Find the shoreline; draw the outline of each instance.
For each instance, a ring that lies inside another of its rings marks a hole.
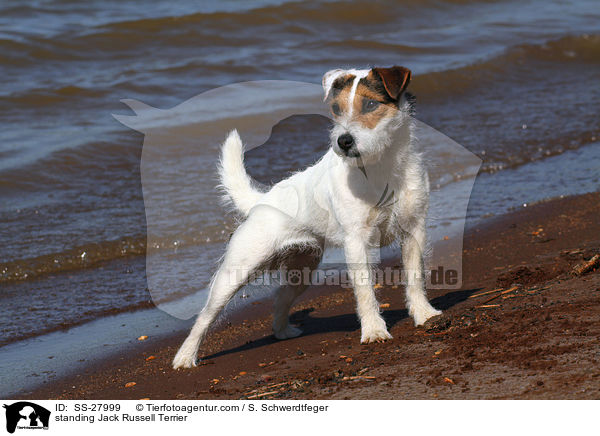
[[[463,286],[461,290],[431,290],[428,295],[434,306],[444,309],[445,315],[424,327],[415,328],[407,316],[401,290],[386,288],[378,290],[384,316],[394,339],[383,344],[362,345],[351,291],[337,288],[309,289],[292,309],[292,320],[303,328],[304,335],[290,340],[276,341],[270,333],[270,300],[248,305],[251,310],[228,313],[210,333],[200,353],[203,360],[196,369],[173,371],[169,363],[188,329],[138,344],[133,334],[129,349],[107,361],[95,363],[61,379],[49,381],[33,391],[16,394],[18,399],[139,399],[188,399],[289,398],[600,398],[600,364],[595,360],[600,347],[588,338],[600,335],[600,275],[597,270],[581,277],[571,277],[570,269],[600,249],[600,194],[593,193],[547,201],[478,223],[467,230],[464,241]],[[508,289],[515,283],[522,285],[517,291],[496,299],[485,307],[485,298],[468,297],[500,287]],[[579,380],[586,392],[561,386],[560,380]],[[570,335],[556,333],[564,330],[574,332]],[[129,389],[124,386],[133,381],[137,384]],[[577,315],[584,309],[585,318]]]
[[[116,314],[155,307],[146,285],[148,271],[146,257],[128,257],[104,261],[95,267],[75,270],[58,274],[46,274],[29,281],[7,283],[8,295],[3,301],[8,313],[15,313],[19,320],[17,325],[13,318],[5,320],[0,326],[6,334],[0,342],[3,346],[59,331],[65,332],[72,328]],[[566,151],[562,154],[491,174],[479,174],[469,197],[469,208],[467,215],[467,228],[485,225],[488,219],[522,207],[516,199],[522,199],[530,204],[565,195],[576,195],[595,190],[599,183],[596,169],[600,164],[600,142],[575,150]],[[467,192],[469,180],[459,180],[432,191],[432,205],[430,216],[452,216],[453,198],[461,199],[461,192]],[[429,233],[430,241],[434,242],[444,236],[463,233],[463,220],[451,218],[438,223],[432,218]],[[168,306],[167,313],[179,312],[181,317],[189,316],[180,307],[202,306],[202,294],[198,292],[182,299],[161,303]],[[25,294],[32,300],[45,303],[23,311],[20,295]],[[222,254],[220,249],[199,246],[194,249],[216,258]],[[547,178],[548,173],[561,174],[556,180]],[[399,254],[386,248],[386,256]],[[47,317],[39,317],[40,310],[45,310]],[[460,215],[465,212],[460,207]]]

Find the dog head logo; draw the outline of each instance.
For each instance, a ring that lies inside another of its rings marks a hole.
[[[122,100],[136,115],[113,115],[118,121],[144,134],[140,169],[147,227],[146,277],[153,302],[162,310],[180,319],[188,319],[197,314],[204,305],[215,264],[240,221],[225,217],[219,185],[220,149],[224,141],[229,145],[225,148],[238,158],[226,160],[237,169],[244,167],[243,149],[250,175],[232,182],[242,182],[235,203],[242,212],[255,208],[275,208],[283,218],[306,214],[306,203],[300,197],[308,195],[292,183],[280,184],[272,198],[284,198],[286,202],[256,202],[248,185],[264,192],[272,187],[256,184],[256,171],[261,172],[263,183],[272,185],[272,173],[283,170],[288,174],[305,168],[294,159],[311,147],[305,143],[314,126],[308,122],[286,132],[298,137],[277,139],[275,127],[290,119],[312,116],[321,116],[332,127],[318,136],[335,154],[360,168],[379,156],[383,156],[396,135],[415,135],[423,152],[432,186],[426,236],[434,243],[442,242],[443,248],[430,250],[427,262],[431,278],[428,288],[456,289],[462,285],[462,240],[469,197],[481,160],[459,144],[412,116],[413,99],[407,91],[412,74],[403,66],[365,70],[334,70],[326,73],[321,84],[274,80],[237,83],[206,91],[170,109],[157,109],[135,100]],[[380,191],[369,193],[368,202],[380,209],[392,207],[401,201],[398,190],[383,181]],[[370,259],[401,258],[398,246],[374,242]],[[344,251],[326,242],[322,265],[344,265]],[[313,198],[322,210],[328,207],[324,198]],[[368,167],[364,177],[370,180],[382,175],[368,173]],[[319,223],[329,232],[327,219],[319,218]],[[252,289],[252,295],[258,295],[264,287]],[[310,185],[328,182],[321,178]],[[451,190],[442,189],[456,181]],[[329,151],[324,146],[318,157]]]
[[[16,429],[48,429],[50,416],[51,412],[43,407],[31,402],[22,401],[8,405],[4,405],[6,418],[6,428],[9,433],[14,433]]]

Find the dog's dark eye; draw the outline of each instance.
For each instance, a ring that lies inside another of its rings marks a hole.
[[[378,108],[380,104],[378,101],[369,99],[364,99],[362,103],[362,112],[365,113],[371,112]]]
[[[337,103],[333,103],[331,107],[332,111],[334,114],[339,116],[341,112],[340,109],[339,105]]]

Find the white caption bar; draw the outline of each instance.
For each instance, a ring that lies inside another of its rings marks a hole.
[[[590,434],[597,429],[594,422],[598,404],[591,401],[368,401],[177,401],[134,400],[120,401],[56,401],[44,400],[36,401],[2,400],[3,409],[0,434],[14,434],[18,435],[39,434],[33,430],[45,430],[40,434],[74,435],[81,436],[134,433],[139,434],[171,434],[176,431],[211,432],[225,430],[237,430],[246,435],[258,434],[317,435],[329,433],[371,435],[378,431],[391,431],[395,434],[494,435],[519,434]]]

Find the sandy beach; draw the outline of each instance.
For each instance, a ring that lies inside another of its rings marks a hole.
[[[264,302],[250,306],[249,310],[221,320],[200,351],[202,363],[194,369],[173,371],[169,363],[186,332],[164,339],[133,342],[128,351],[119,356],[62,379],[46,383],[42,388],[17,395],[24,399],[420,399],[600,399],[600,270],[596,267],[578,276],[572,271],[600,253],[600,194],[594,193],[542,202],[483,222],[466,233],[464,249],[464,287],[460,290],[429,292],[433,305],[444,310],[444,314],[431,320],[423,327],[416,328],[406,314],[402,289],[383,288],[378,291],[383,313],[394,339],[382,344],[361,345],[352,291],[333,288],[310,288],[292,310],[292,320],[304,330],[303,336],[285,341],[276,341],[270,331],[270,303]]]

